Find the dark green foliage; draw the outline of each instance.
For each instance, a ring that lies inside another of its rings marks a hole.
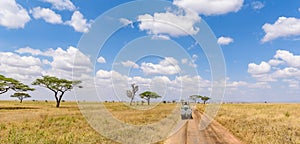
[[[19,92],[32,91],[35,89],[31,88],[28,86],[20,82],[19,81],[12,78],[8,78],[2,75],[0,75],[0,94],[6,93],[7,91],[12,90]]]
[[[206,96],[196,95],[191,95],[190,98],[192,100],[196,103],[197,101],[197,99],[201,99],[205,105],[206,103],[210,98]]]
[[[32,84],[33,85],[38,85],[46,88],[54,92],[54,94],[56,101],[56,107],[59,107],[60,103],[65,92],[70,91],[76,86],[82,82],[80,81],[72,81],[64,79],[60,79],[56,77],[50,76],[42,76],[44,77],[40,79],[36,79]],[[82,88],[82,86],[78,86],[81,88]]]
[[[202,96],[201,99],[203,101],[204,105],[210,98],[206,96]]]
[[[17,97],[20,101],[21,104],[23,100],[25,98],[30,98],[31,96],[29,94],[20,92],[17,92],[12,95],[10,96],[13,97]]]
[[[150,99],[153,98],[159,98],[162,97],[157,94],[158,93],[153,92],[147,91],[140,94],[141,99],[142,98],[146,100],[147,100],[148,104],[149,106],[150,104]]]

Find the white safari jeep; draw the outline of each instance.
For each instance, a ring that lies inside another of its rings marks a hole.
[[[187,119],[193,119],[192,114],[192,109],[188,103],[187,102],[183,102],[182,104],[181,111],[181,118],[182,120]]]

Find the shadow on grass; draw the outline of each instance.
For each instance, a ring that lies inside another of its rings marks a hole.
[[[32,107],[0,107],[0,110],[14,110],[27,109],[38,109],[40,108]]]

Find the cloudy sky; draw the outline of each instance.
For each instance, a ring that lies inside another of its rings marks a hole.
[[[162,8],[153,4],[146,7],[137,6],[133,9],[120,9],[121,13],[115,15],[107,13],[110,9],[118,9],[118,5],[124,4],[131,1],[123,0],[96,0],[92,1],[72,0],[1,0],[0,5],[0,74],[17,79],[29,85],[35,79],[45,75],[50,75],[70,79],[82,80],[84,87],[84,95],[78,96],[78,99],[92,100],[96,99],[107,100],[126,100],[126,89],[130,88],[130,83],[135,83],[141,87],[138,93],[148,90],[157,92],[167,100],[177,100],[193,94],[197,94],[210,96],[213,83],[212,72],[209,58],[199,43],[193,37],[205,31],[198,25],[206,22],[215,35],[214,42],[218,44],[223,53],[226,66],[226,89],[224,97],[225,101],[261,102],[265,101],[280,102],[300,102],[300,4],[300,0],[291,0],[287,2],[283,0],[213,0],[169,0],[170,5]],[[100,42],[102,32],[110,28],[109,22],[118,23],[121,27],[106,39],[105,43],[92,53],[85,46],[80,47],[80,40],[91,33],[97,33]],[[36,91],[31,93],[32,99],[49,100],[55,100],[49,91],[35,86]],[[75,100],[73,93],[68,93],[64,99],[69,100]],[[0,99],[9,99],[10,92],[0,96]],[[140,11],[135,15],[126,16],[132,11]],[[101,21],[107,26],[98,26]],[[92,91],[97,88],[97,97]],[[75,71],[74,76],[71,71]]]

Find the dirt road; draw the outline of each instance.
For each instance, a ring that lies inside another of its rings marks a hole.
[[[193,111],[193,119],[191,120],[186,120],[186,122],[184,126],[178,131],[173,135],[166,140],[164,144],[243,144],[235,137],[225,128],[217,122],[213,121],[207,128],[203,130],[199,130],[198,125],[202,115],[197,111]]]

